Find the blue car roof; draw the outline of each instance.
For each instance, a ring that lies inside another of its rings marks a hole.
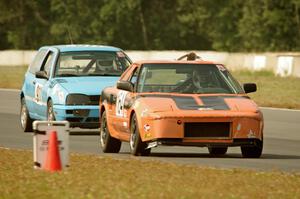
[[[45,48],[43,49],[48,48],[53,47],[51,48],[56,48],[61,52],[66,52],[83,51],[113,51],[113,52],[117,51],[121,51],[121,49],[116,47],[111,46],[99,45],[95,45],[75,44],[77,45],[72,44],[70,45],[59,45],[45,46],[40,48],[40,49]]]

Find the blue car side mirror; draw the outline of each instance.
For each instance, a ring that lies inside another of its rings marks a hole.
[[[35,73],[35,77],[38,78],[43,79],[47,79],[48,81],[48,77],[46,71],[38,71]]]

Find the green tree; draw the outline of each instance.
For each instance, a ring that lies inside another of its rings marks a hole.
[[[300,50],[300,0],[254,0],[250,1],[230,0],[124,0],[67,0],[63,1],[57,0],[0,0],[0,49],[14,48],[19,49],[35,49],[43,45],[77,43],[114,45],[124,49],[141,50],[187,50],[191,49],[202,50],[234,51],[293,51]]]
[[[19,49],[36,48],[43,44],[48,43],[50,39],[48,35],[50,24],[50,13],[47,8],[49,5],[49,1],[39,0],[35,1],[17,0],[0,0],[0,21],[1,27],[5,27],[5,32],[0,31],[7,41],[6,45],[13,48]]]
[[[147,49],[147,38],[144,38],[140,15],[140,0],[129,0],[117,1],[105,0],[104,5],[100,8],[96,14],[97,20],[91,23],[91,29],[93,30],[94,34],[98,34],[98,37],[101,37],[106,44],[112,45],[120,47],[124,49]]]
[[[295,1],[287,0],[262,0],[260,1],[246,1],[243,10],[243,16],[239,23],[239,32],[243,42],[242,45],[245,51],[290,51],[298,49],[299,51],[299,21],[298,12],[296,6]]]
[[[210,5],[206,4],[206,10],[208,10],[211,16],[206,23],[208,28],[208,34],[212,42],[212,49],[220,51],[238,51],[242,49],[240,45],[241,41],[241,37],[239,34],[238,26],[240,18],[243,16],[243,9],[244,1],[236,0],[216,0],[214,5]]]
[[[178,0],[178,13],[177,17],[179,22],[179,26],[178,30],[179,32],[181,42],[177,49],[195,49],[208,50],[212,48],[211,31],[212,28],[211,25],[214,13],[211,10],[207,9],[215,3],[209,0]]]
[[[94,20],[98,20],[97,17],[97,11],[102,5],[102,1],[92,0],[87,1],[83,0],[68,0],[64,1],[56,0],[51,0],[51,12],[53,15],[53,21],[50,32],[55,38],[55,42],[63,44],[80,43],[88,43],[96,37],[95,33],[91,29],[90,27]],[[99,38],[98,41],[102,41]]]

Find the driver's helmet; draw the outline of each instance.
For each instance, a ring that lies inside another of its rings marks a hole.
[[[207,86],[209,82],[209,74],[208,74],[204,71],[198,70],[194,70],[192,76],[192,81],[194,86],[198,89],[204,88],[207,87]]]
[[[99,70],[104,71],[112,71],[113,69],[113,62],[115,61],[111,60],[97,60],[96,63]]]

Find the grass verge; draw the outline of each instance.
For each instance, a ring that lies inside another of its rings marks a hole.
[[[0,88],[6,88],[21,89],[24,78],[24,75],[27,69],[27,66],[11,66],[7,67],[1,66],[0,69]]]
[[[55,173],[51,173],[33,169],[32,152],[0,148],[0,198],[300,198],[300,175],[296,174],[277,172],[260,172],[242,169],[235,169],[227,170],[195,166],[186,166],[149,160],[143,161],[133,158],[126,160],[122,160],[94,155],[85,155],[71,154],[70,159],[70,168],[60,172]]]
[[[245,71],[236,71],[232,74],[242,83],[253,82],[257,84],[258,91],[254,93],[250,93],[249,95],[254,101],[258,103],[259,106],[274,107],[283,108],[300,109],[300,78],[292,77],[279,77],[275,76],[272,72],[266,71],[255,72]]]
[[[300,78],[291,77],[287,77],[283,78],[274,76],[273,72],[265,71],[256,72],[244,71],[233,71],[233,75],[242,83],[252,82],[257,83],[258,91],[254,93],[248,95],[260,106],[274,107],[283,108],[300,109]],[[24,77],[24,74],[27,68],[26,66],[20,67],[14,66],[16,67],[0,67],[0,88],[12,88],[21,89]]]

